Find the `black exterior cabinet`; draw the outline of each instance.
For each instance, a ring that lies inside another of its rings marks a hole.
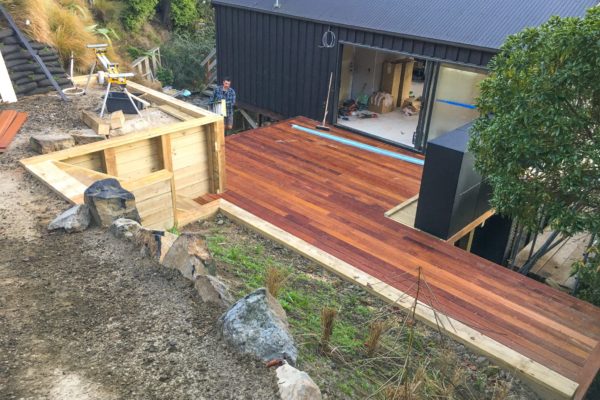
[[[416,228],[445,240],[449,238],[478,217],[490,209],[489,203],[490,187],[482,181],[482,177],[474,170],[474,156],[467,151],[470,123],[457,129],[428,142],[427,153],[421,184],[415,223]]]

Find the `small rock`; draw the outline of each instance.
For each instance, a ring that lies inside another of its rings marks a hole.
[[[84,195],[84,202],[89,206],[93,220],[98,225],[102,227],[109,227],[114,220],[121,218],[131,219],[139,222],[140,218],[135,205],[135,198],[133,194],[122,188],[119,182],[116,179],[110,178],[97,181],[85,190]]]
[[[242,353],[251,355],[264,362],[277,358],[283,358],[294,366],[297,358],[297,350],[289,330],[285,312],[277,300],[270,295],[265,288],[260,288],[236,302],[219,320],[219,326],[223,339],[231,346]]]
[[[133,239],[137,233],[142,227],[138,222],[130,219],[122,218],[114,220],[110,227],[110,232],[116,237],[120,239]]]
[[[50,134],[46,135],[34,135],[30,137],[30,145],[32,149],[36,152],[41,154],[45,154],[69,148],[73,147],[75,145],[75,141],[70,135],[66,134]]]
[[[196,275],[194,284],[198,293],[204,302],[217,304],[225,308],[229,307],[234,301],[233,297],[232,297],[226,284],[214,276],[206,275]]]
[[[53,231],[51,230],[63,229],[68,233],[84,231],[89,226],[91,219],[90,211],[88,205],[82,204],[84,205],[77,205],[62,213],[48,225],[48,230]]]
[[[318,400],[322,399],[321,393],[318,387],[306,372],[300,371],[285,362],[284,364],[276,369],[280,396],[282,400]]]
[[[214,275],[216,271],[215,263],[208,249],[205,238],[202,235],[194,233],[182,233],[175,241],[164,258],[162,262],[166,267],[177,269],[188,279],[193,280],[199,275]]]
[[[170,248],[177,238],[177,236],[169,232],[147,229],[142,227],[135,233],[134,238],[137,245],[141,247],[141,252],[144,256],[151,257],[156,257],[162,265],[164,259]]]

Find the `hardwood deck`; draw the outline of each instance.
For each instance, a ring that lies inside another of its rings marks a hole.
[[[228,189],[223,198],[274,225],[408,294],[414,295],[416,277],[420,266],[433,294],[437,310],[538,363],[579,384],[577,399],[588,388],[600,365],[600,309],[464,251],[422,232],[402,225],[385,217],[384,212],[418,193],[422,167],[389,157],[382,156],[291,129],[292,123],[314,128],[316,121],[298,118],[226,138],[226,150]],[[330,133],[399,152],[396,148],[333,128]]]

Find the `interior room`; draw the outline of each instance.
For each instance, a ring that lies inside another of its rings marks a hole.
[[[348,128],[408,147],[414,147],[414,136],[419,120],[424,83],[425,61],[396,53],[349,45],[344,45],[341,68],[337,123]]]

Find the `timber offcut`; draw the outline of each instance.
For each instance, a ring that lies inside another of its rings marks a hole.
[[[363,285],[369,290],[401,305],[416,295],[416,280],[420,268],[430,288],[428,298],[419,298],[423,304],[420,316],[425,322],[434,323],[431,306],[447,318],[442,327],[446,333],[515,372],[547,398],[582,398],[600,367],[600,310],[592,305],[462,250],[427,234],[387,218],[384,212],[419,194],[422,166],[350,146],[292,128],[292,123],[311,128],[319,123],[305,118],[297,118],[226,138],[228,189],[222,197],[242,212],[240,219],[277,240],[284,234],[288,243],[295,241],[311,248],[304,253],[344,277]],[[333,128],[331,134],[401,153],[397,148]],[[362,276],[374,277],[375,281],[363,279]]]
[[[8,147],[27,119],[27,114],[23,112],[19,112],[12,110],[7,110],[0,112],[0,154],[6,151]]]

